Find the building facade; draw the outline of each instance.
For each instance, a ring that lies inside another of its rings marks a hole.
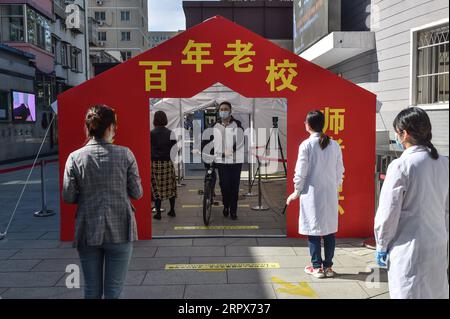
[[[84,0],[0,0],[0,44],[2,45],[0,79],[1,104],[0,109],[0,162],[5,162],[28,158],[35,156],[50,122],[54,115],[51,106],[58,94],[85,81],[88,77],[92,66],[85,47],[95,39],[87,33],[92,28],[86,28]],[[43,147],[42,153],[58,153],[56,118],[50,129]],[[19,115],[25,109],[25,116]]]
[[[449,2],[445,0],[422,1],[418,0],[392,0],[388,1],[366,0],[357,1],[343,0],[296,0],[294,4],[295,11],[296,31],[294,38],[298,48],[305,44],[297,53],[306,59],[318,64],[376,94],[378,99],[377,131],[389,131],[390,139],[394,139],[393,120],[399,111],[410,106],[418,106],[428,111],[433,127],[433,142],[441,154],[448,156],[449,148]],[[307,29],[317,23],[326,28],[323,33],[316,34],[320,28]],[[339,3],[340,9],[328,7]],[[326,17],[326,8],[330,15]]]
[[[55,72],[58,94],[68,88],[76,86],[87,80],[89,76],[89,65],[90,61],[86,53],[86,47],[87,45],[86,38],[88,30],[85,26],[85,15],[84,0],[78,0],[68,1],[64,0],[53,0],[54,4],[54,20],[51,26],[52,36],[52,52],[54,56],[55,68]],[[79,24],[70,22],[75,18],[79,19]],[[67,6],[71,6],[67,11],[70,13],[66,13]],[[73,18],[69,17],[73,14]]]
[[[183,8],[186,19],[186,29],[194,26],[213,16],[220,15],[256,33],[286,49],[292,51],[293,47],[293,18],[293,1],[274,0],[272,1],[183,1]]]
[[[0,55],[0,79],[1,105],[3,116],[0,120],[0,163],[35,156],[53,115],[51,104],[56,98],[57,92],[56,88],[55,63],[52,45],[51,27],[53,22],[53,0],[42,1],[24,0],[0,0],[0,43],[2,47]],[[57,153],[57,141],[54,124],[41,152],[44,153]]]
[[[160,44],[170,39],[179,33],[184,31],[150,31],[149,34],[149,47],[150,49],[155,47]]]
[[[89,4],[88,16],[98,22],[97,37],[97,46],[90,48],[92,56],[100,52],[104,52],[118,60],[125,61],[143,52],[149,48],[148,29],[148,11],[147,0],[88,0]]]

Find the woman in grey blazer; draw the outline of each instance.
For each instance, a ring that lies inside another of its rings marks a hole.
[[[89,140],[85,146],[71,153],[68,158],[65,167],[63,187],[63,199],[66,203],[77,204],[75,241],[74,245],[78,251],[85,281],[85,299],[99,299],[103,297],[110,299],[119,298],[125,279],[132,253],[132,241],[137,240],[137,233],[134,209],[129,198],[138,199],[142,197],[142,187],[137,165],[134,155],[128,148],[112,144],[116,128],[116,116],[113,109],[104,105],[97,105],[90,108],[87,113],[85,123]]]

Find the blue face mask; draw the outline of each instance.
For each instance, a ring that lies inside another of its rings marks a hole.
[[[230,116],[230,112],[228,111],[221,111],[220,110],[219,115],[221,119],[226,119]]]
[[[403,150],[405,149],[401,142],[400,141],[398,137],[398,134],[395,135],[395,140],[396,144],[399,149]]]

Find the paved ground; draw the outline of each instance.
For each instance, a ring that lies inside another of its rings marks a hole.
[[[183,231],[175,230],[174,226],[185,226],[202,225],[198,207],[183,207],[183,205],[198,205],[200,197],[196,192],[200,184],[188,182],[180,191],[180,199],[177,205],[178,215],[176,219],[169,219],[166,214],[162,221],[154,224],[154,235],[202,234],[255,235],[247,238],[204,238],[158,239],[136,242],[123,298],[341,298],[389,298],[385,271],[373,270],[368,266],[373,266],[373,251],[363,248],[361,239],[339,239],[334,268],[338,275],[335,279],[314,279],[303,272],[304,266],[309,263],[309,253],[304,240],[280,238],[255,238],[263,234],[282,235],[284,231],[284,218],[272,211],[262,212],[251,211],[248,207],[240,207],[239,225],[258,225],[258,230],[207,230]],[[59,214],[46,218],[34,218],[32,213],[40,208],[40,192],[39,169],[33,173],[31,180],[6,239],[0,241],[0,297],[5,299],[14,298],[83,298],[82,289],[67,289],[66,282],[68,265],[79,265],[77,253],[69,243],[59,242]],[[4,230],[29,170],[0,174],[0,231]],[[179,270],[165,270],[167,264],[232,264],[236,263],[260,263],[278,268],[260,269]],[[57,163],[48,165],[47,183],[48,203],[50,208],[58,210],[59,205]],[[230,221],[221,218],[221,207],[216,207],[212,225],[231,225]],[[279,207],[276,198],[271,197],[272,206]],[[255,198],[241,204],[253,205]],[[267,197],[275,195],[269,188]],[[276,181],[272,187],[280,187]],[[243,183],[243,193],[247,189]]]

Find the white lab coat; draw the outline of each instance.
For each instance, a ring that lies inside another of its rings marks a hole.
[[[375,219],[375,234],[378,250],[389,253],[388,265],[388,276],[390,296],[394,299],[404,299],[449,298],[449,288],[447,274],[448,215],[449,211],[448,201],[449,185],[449,163],[448,158],[441,156],[436,160],[431,159],[425,146],[412,146],[403,152],[402,156],[391,163],[388,168],[385,181],[382,188],[377,213]]]
[[[303,141],[299,147],[298,157],[295,169],[294,181],[295,187],[300,193],[299,233],[303,235],[318,236],[323,236],[336,233],[338,229],[338,189],[342,182],[344,170],[341,148],[337,142],[330,140],[330,144],[322,151],[319,144],[320,133],[314,133],[307,140]]]

